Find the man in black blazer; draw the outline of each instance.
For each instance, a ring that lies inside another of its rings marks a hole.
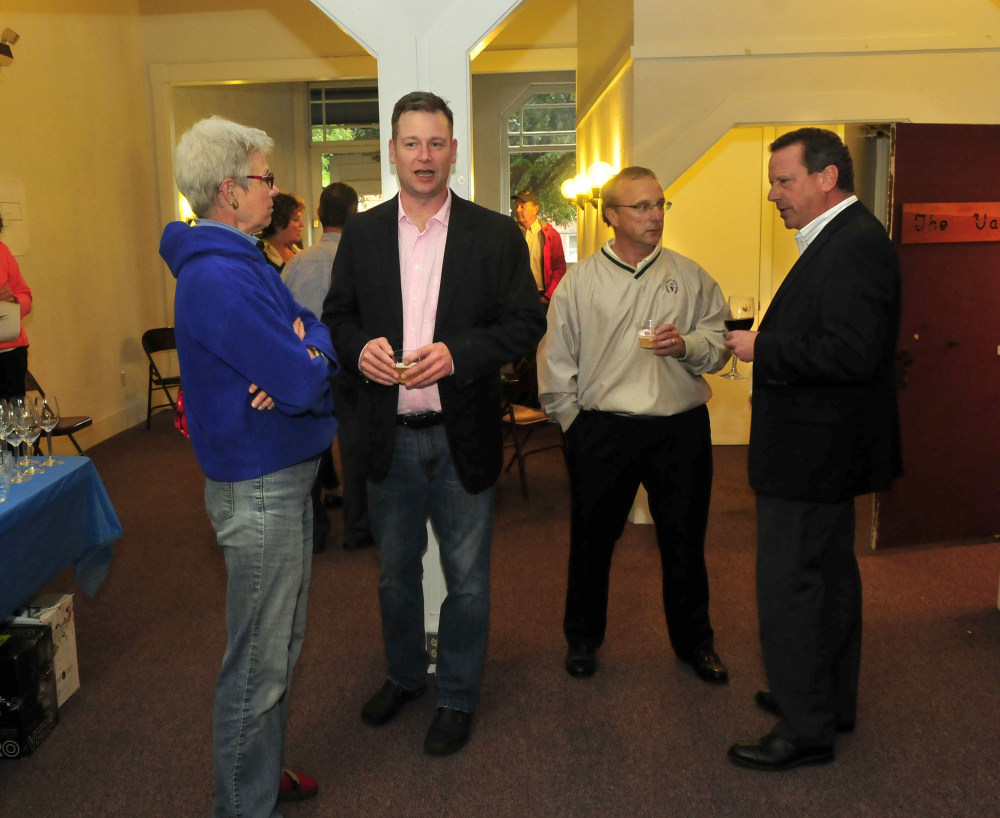
[[[730,760],[752,769],[777,770],[833,760],[835,732],[854,729],[861,647],[861,581],[854,549],[854,497],[887,489],[901,468],[894,362],[900,316],[900,273],[897,255],[881,223],[853,196],[853,169],[849,152],[834,132],[804,127],[772,142],[769,166],[770,195],[787,227],[795,230],[801,256],[778,289],[757,331],[729,332],[726,345],[743,361],[753,361],[753,410],[749,455],[749,480],[757,496],[757,595],[761,644],[771,690],[757,692],[757,705],[779,718],[772,732],[756,742],[732,745]]]
[[[448,592],[440,613],[436,715],[425,740],[425,751],[437,755],[453,753],[465,746],[479,694],[489,626],[489,573],[494,491],[502,460],[500,368],[534,350],[546,324],[530,269],[527,248],[514,221],[453,195],[446,182],[457,152],[452,113],[442,98],[416,91],[396,102],[388,148],[399,178],[400,196],[348,220],[341,239],[323,315],[347,368],[356,369],[363,380],[358,397],[358,451],[368,478],[369,512],[381,563],[379,594],[388,669],[388,681],[362,708],[362,719],[377,726],[390,721],[405,703],[425,693],[428,658],[425,645],[421,555],[425,549],[428,513],[438,538]],[[393,350],[401,351],[402,374],[397,374]]]

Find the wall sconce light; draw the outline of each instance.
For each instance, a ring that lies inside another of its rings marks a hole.
[[[576,207],[577,203],[576,182],[575,178],[569,178],[563,182],[560,188],[561,195],[563,195],[567,200],[571,206]]]
[[[589,184],[586,172],[581,171],[573,180],[577,196],[578,206],[582,207],[592,200],[592,186]]]
[[[575,178],[564,181],[561,187],[561,193],[572,205],[581,207],[587,203],[591,204],[596,210],[599,206],[601,197],[601,188],[617,172],[609,163],[598,161],[593,163],[587,171],[579,173]]]

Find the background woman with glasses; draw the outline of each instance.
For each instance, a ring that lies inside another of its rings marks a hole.
[[[274,195],[271,222],[258,236],[264,241],[264,252],[269,263],[281,272],[289,259],[299,251],[304,224],[302,218],[304,202],[291,194],[282,192]]]
[[[10,250],[4,243],[0,242],[0,301],[18,304],[20,309],[21,327],[19,335],[14,339],[0,343],[0,400],[25,393],[25,376],[27,369],[28,340],[23,325],[23,319],[32,311],[32,293],[22,277],[16,260]],[[0,218],[0,233],[3,228],[2,216]]]

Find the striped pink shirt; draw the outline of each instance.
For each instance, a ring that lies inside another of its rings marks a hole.
[[[401,199],[399,204],[398,237],[403,313],[403,348],[407,350],[416,349],[433,343],[442,268],[452,199],[450,188],[444,205],[428,222],[422,234],[403,210]],[[430,411],[442,411],[438,387],[435,383],[427,388],[410,390],[400,387],[397,408],[397,414],[411,414]]]

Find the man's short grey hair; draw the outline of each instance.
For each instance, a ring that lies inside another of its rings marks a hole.
[[[624,181],[634,181],[639,179],[648,178],[658,181],[654,172],[650,169],[639,166],[627,166],[605,183],[601,190],[602,200],[602,218],[606,225],[612,226],[605,214],[606,209],[615,207],[619,203],[617,199],[618,187]]]
[[[196,216],[205,217],[213,207],[222,181],[230,176],[244,190],[248,189],[252,158],[256,152],[266,156],[275,143],[264,131],[235,123],[214,115],[196,123],[181,136],[174,153],[175,178],[180,191],[186,198]]]

